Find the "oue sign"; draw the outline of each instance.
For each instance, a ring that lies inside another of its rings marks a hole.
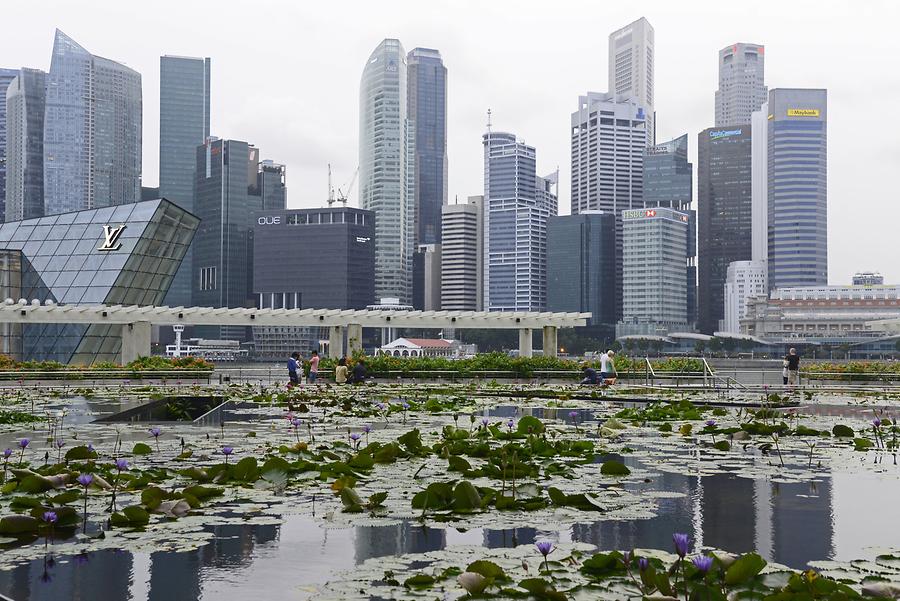
[[[281,216],[264,216],[258,218],[258,225],[276,225],[281,224]]]

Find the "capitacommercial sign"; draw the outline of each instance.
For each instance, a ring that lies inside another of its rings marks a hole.
[[[743,134],[742,129],[734,129],[732,130],[715,130],[709,132],[709,138],[715,140]]]
[[[127,225],[112,226],[108,225],[103,225],[104,240],[100,247],[96,250],[103,251],[115,251],[121,248],[120,238]]]
[[[787,116],[792,117],[820,117],[820,109],[802,108],[787,108]]]

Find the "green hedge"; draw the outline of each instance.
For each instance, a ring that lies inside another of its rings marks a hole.
[[[801,371],[807,373],[828,373],[836,375],[820,376],[825,379],[840,379],[840,374],[847,374],[852,380],[854,375],[879,376],[900,376],[900,362],[866,361],[851,361],[843,363],[821,362],[806,362],[801,365]]]
[[[169,358],[159,356],[141,357],[123,366],[110,362],[102,362],[89,366],[70,366],[54,361],[17,361],[6,355],[0,355],[0,371],[39,371],[44,372],[97,370],[104,371],[170,371],[175,370],[210,371],[214,368],[213,364],[203,359],[193,357]]]

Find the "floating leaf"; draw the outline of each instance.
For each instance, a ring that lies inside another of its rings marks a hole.
[[[145,443],[140,442],[135,444],[132,450],[132,454],[137,455],[146,455],[152,453],[152,449],[149,445]]]
[[[7,535],[18,535],[36,532],[40,523],[37,519],[29,515],[13,515],[0,518],[0,534]]]
[[[97,455],[96,451],[89,449],[87,446],[79,445],[68,450],[65,454],[66,461],[96,459]]]
[[[762,557],[755,553],[747,553],[735,560],[727,569],[725,573],[725,581],[728,586],[744,583],[755,577],[768,564]]]
[[[630,474],[630,469],[621,462],[616,460],[608,460],[602,464],[600,470],[602,474],[612,476],[626,476]]]

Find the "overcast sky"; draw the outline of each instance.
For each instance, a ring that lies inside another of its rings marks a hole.
[[[766,45],[766,85],[773,87],[817,87],[828,88],[829,262],[831,283],[845,283],[856,270],[880,270],[891,283],[900,283],[900,196],[897,185],[900,162],[900,140],[897,116],[900,103],[900,34],[900,3],[889,1],[694,2],[513,1],[318,2],[158,0],[144,3],[128,1],[4,0],[0,66],[49,68],[54,28],[60,28],[93,53],[125,63],[143,74],[143,185],[156,186],[158,178],[159,55],[170,54],[212,57],[212,133],[220,137],[245,140],[259,146],[262,156],[287,165],[289,208],[322,206],[327,195],[327,163],[333,163],[336,187],[348,182],[358,164],[358,98],[360,74],[369,54],[384,37],[399,37],[407,51],[417,46],[439,48],[448,69],[449,199],[483,193],[482,136],[490,106],[495,129],[513,132],[537,148],[538,171],[546,174],[560,167],[560,214],[569,213],[569,121],[579,94],[607,89],[607,37],[610,32],[644,15],[656,29],[655,85],[658,141],[689,133],[692,160],[696,163],[696,133],[713,124],[718,50],[738,40]]]

